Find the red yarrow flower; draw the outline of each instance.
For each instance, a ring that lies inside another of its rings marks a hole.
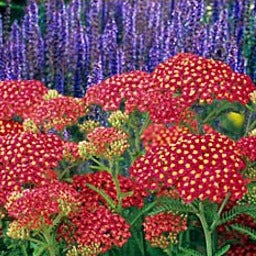
[[[117,194],[115,186],[111,176],[108,172],[104,171],[99,172],[80,175],[74,175],[72,185],[79,192],[80,196],[80,200],[84,206],[85,206],[89,209],[94,209],[103,204],[107,205],[103,197],[94,191],[89,188],[86,184],[90,184],[102,190],[113,200],[117,203]],[[140,208],[144,205],[144,199],[147,195],[145,191],[144,191],[139,187],[129,178],[122,176],[118,176],[118,178],[120,185],[121,192],[124,193],[132,192],[132,195],[124,198],[122,201],[122,207],[127,208],[133,206]]]
[[[255,87],[250,77],[242,74],[236,73],[226,64],[220,61],[209,59],[188,53],[181,53],[162,63],[157,66],[152,74],[152,83],[158,88],[164,89],[172,92],[174,97],[182,104],[185,104],[189,107],[199,100],[199,101],[209,103],[216,99],[221,100],[227,100],[231,102],[237,101],[244,105],[250,101],[250,93],[254,91]]]
[[[119,110],[122,101],[125,100],[128,102],[126,108],[129,113],[138,105],[137,102],[143,92],[151,87],[150,80],[150,74],[140,71],[132,71],[132,72],[114,76],[88,89],[84,98],[86,105],[98,105],[102,106],[103,110],[112,111]]]
[[[128,140],[128,134],[120,130],[113,127],[97,127],[91,132],[87,134],[87,139],[86,143],[82,142],[79,143],[79,148],[81,156],[86,157],[87,157],[87,153],[88,149],[90,153],[94,155],[103,157],[107,159],[111,159],[114,157],[118,157],[123,154],[128,147],[129,147]],[[89,149],[93,147],[93,150]]]
[[[147,216],[143,224],[145,233],[145,238],[149,241],[151,245],[155,247],[166,248],[171,244],[176,244],[178,241],[178,234],[183,231],[187,230],[187,221],[186,217],[177,215],[170,212],[165,212],[152,216]]]
[[[23,132],[23,125],[21,123],[10,120],[0,120],[0,136],[4,136],[10,134],[15,134]]]
[[[42,98],[45,93],[47,93],[47,88],[40,81],[31,80],[23,81],[0,81],[0,120],[8,120],[12,119],[16,115],[22,117],[30,112],[30,108],[35,104],[37,104],[41,102],[43,98]]]
[[[84,248],[88,251],[92,251],[96,246],[98,249],[98,254],[103,253],[109,250],[114,246],[121,247],[126,243],[131,236],[129,229],[130,227],[123,217],[115,213],[113,213],[108,209],[103,206],[100,206],[93,210],[89,210],[84,206],[79,213],[72,217],[72,223],[76,226],[76,230],[74,235],[76,242],[80,248]],[[94,254],[87,254],[90,255],[96,255]]]
[[[46,169],[54,168],[58,166],[58,162],[63,158],[63,141],[57,135],[51,134],[34,133],[28,132],[25,132],[13,135],[8,135],[0,137],[0,163],[5,166],[9,166],[10,168],[14,168],[19,165],[36,166],[41,167]]]
[[[18,222],[20,226],[29,230],[39,230],[45,225],[51,226],[55,217],[59,214],[63,216],[68,216],[76,210],[79,205],[79,201],[77,200],[78,194],[71,186],[65,183],[58,182],[54,182],[54,183],[43,186],[29,190],[24,191],[20,194],[11,196],[5,206],[8,212],[8,214]]]
[[[222,135],[216,133],[214,134],[199,135],[189,134],[181,134],[177,142],[167,146],[159,146],[153,147],[147,152],[145,156],[138,158],[130,168],[130,174],[140,186],[147,190],[158,191],[164,187],[174,187],[179,191],[181,198],[187,202],[191,202],[195,199],[205,200],[207,197],[212,201],[219,202],[224,199],[227,193],[231,192],[231,198],[235,200],[242,198],[243,194],[247,191],[246,186],[247,182],[238,171],[243,169],[245,165],[243,161],[235,151],[236,147],[235,142]]]
[[[42,168],[35,166],[23,165],[19,165],[11,168],[7,166],[0,169],[0,205],[4,205],[7,201],[8,197],[14,192],[21,192],[28,187],[39,187],[57,180],[57,174],[54,170]]]
[[[81,99],[74,98],[70,97],[63,96],[55,98],[48,100],[43,100],[39,103],[35,105],[31,108],[29,113],[25,113],[24,118],[27,119],[32,120],[37,126],[41,128],[45,131],[47,131],[53,128],[59,131],[63,130],[67,125],[71,125],[77,122],[78,118],[83,116],[87,113],[87,109],[84,103]]]
[[[237,141],[237,151],[238,151],[240,155],[246,157],[249,161],[253,161],[252,162],[256,160],[256,136],[247,136],[242,138]]]

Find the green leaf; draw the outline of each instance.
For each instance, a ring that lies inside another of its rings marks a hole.
[[[186,204],[179,200],[168,198],[163,198],[157,206],[153,208],[149,215],[155,215],[160,213],[169,211],[181,213],[192,213],[196,214],[197,212],[195,208],[192,205]]]
[[[121,197],[122,199],[128,197],[132,196],[134,193],[134,191],[128,191],[130,192],[121,193]]]
[[[130,224],[132,226],[137,223],[137,222],[140,218],[141,217],[144,215],[145,215],[156,205],[157,201],[155,201],[146,205],[141,209],[128,217],[127,220]]]
[[[207,201],[204,202],[205,215],[207,223],[209,224],[207,225],[211,225],[212,221],[217,219],[218,217],[218,205],[215,203],[213,203],[207,200]]]
[[[239,205],[232,208],[231,210],[224,213],[221,218],[217,224],[217,225],[221,225],[225,223],[234,219],[235,218],[239,215],[243,214],[247,214],[253,217],[254,218],[256,218],[256,204],[252,204],[247,206],[243,205]]]
[[[109,195],[106,194],[104,190],[100,189],[89,183],[85,184],[91,189],[96,192],[103,197],[109,206],[113,209],[117,208],[116,207],[116,206],[115,202],[111,199]]]
[[[256,240],[256,231],[253,229],[249,228],[249,227],[238,224],[233,224],[232,223],[231,228],[234,230],[247,235],[253,240]]]
[[[186,256],[202,256],[204,255],[199,252],[195,250],[181,247],[179,249],[186,254],[183,255]]]
[[[227,251],[228,253],[228,251],[230,248],[230,244],[228,244],[224,246],[217,251],[214,255],[215,256],[221,256],[225,254]]]

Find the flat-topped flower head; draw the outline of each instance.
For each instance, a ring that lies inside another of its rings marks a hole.
[[[2,165],[7,166],[14,168],[18,165],[36,166],[41,167],[46,169],[54,168],[58,166],[58,162],[62,159],[63,155],[63,141],[57,135],[51,134],[34,133],[28,132],[24,132],[13,135],[8,135],[0,137],[0,161]]]
[[[148,190],[158,191],[165,186],[170,187],[174,186],[179,192],[182,199],[188,203],[196,199],[204,200],[208,198],[212,201],[218,202],[224,199],[227,193],[231,192],[231,198],[235,200],[242,198],[243,194],[247,191],[246,186],[246,182],[239,171],[245,167],[244,162],[236,152],[236,146],[235,142],[224,136],[217,133],[213,134],[197,135],[196,134],[181,134],[176,143],[166,146],[159,146],[153,147],[143,156],[137,159],[130,168],[131,177],[134,177],[138,185]]]
[[[171,244],[177,244],[178,240],[178,236],[180,232],[185,231],[187,228],[187,220],[185,216],[181,216],[170,212],[165,212],[155,215],[151,216],[147,216],[143,224],[145,233],[145,238],[150,242],[151,246],[155,247],[159,247],[163,249],[167,248]]]
[[[39,81],[31,80],[23,81],[0,81],[0,119],[5,119],[9,120],[16,116],[24,117],[24,115],[30,112],[30,108],[35,104],[40,103],[44,94],[47,93],[47,89],[44,84]]]
[[[84,206],[86,206],[88,209],[97,207],[100,205],[105,204],[107,207],[107,203],[102,196],[97,193],[89,188],[86,184],[90,184],[102,190],[117,204],[117,194],[115,185],[111,176],[108,172],[104,171],[100,171],[100,172],[84,174],[82,175],[78,175],[74,176],[72,184],[75,189],[79,192],[80,196],[80,200]],[[120,184],[120,188],[122,193],[126,193],[131,192],[131,196],[125,197],[122,201],[122,207],[126,208],[134,206],[134,207],[141,208],[144,204],[144,200],[147,195],[143,190],[134,183],[132,179],[122,176],[117,176]]]
[[[156,67],[152,74],[153,84],[158,88],[164,89],[168,91],[171,91],[174,97],[179,100],[179,102],[184,103],[189,107],[199,100],[202,102],[211,103],[214,99],[227,100],[232,102],[236,101],[246,105],[250,100],[250,94],[256,89],[252,81],[248,76],[234,72],[228,65],[220,61],[209,59],[188,53],[181,53],[160,64]]]
[[[10,198],[6,205],[7,210],[9,215],[17,221],[21,227],[25,228],[29,230],[39,230],[46,225],[47,226],[53,225],[54,218],[58,215],[65,216],[69,216],[71,213],[76,211],[79,205],[79,201],[77,200],[78,194],[70,185],[63,183],[57,182],[29,190],[23,191],[21,195],[17,199],[10,197]]]
[[[176,126],[168,128],[163,124],[151,124],[144,130],[142,136],[141,134],[141,139],[143,142],[144,146],[148,151],[151,147],[160,146],[167,146],[176,143],[177,141],[180,137],[180,135],[184,133],[184,134],[189,133],[189,129],[185,127],[180,127]]]
[[[25,119],[29,119],[33,121],[37,126],[41,128],[45,131],[48,131],[53,128],[59,131],[63,130],[67,125],[75,124],[78,120],[78,118],[83,116],[87,113],[87,109],[82,100],[70,97],[63,96],[47,100],[43,100],[38,104],[34,105],[31,109],[30,112],[25,115]]]
[[[79,144],[79,152],[84,153],[82,152],[84,149],[87,155],[86,149],[90,149],[90,154],[94,154],[95,156],[99,156],[103,157],[107,159],[111,159],[114,157],[118,157],[123,154],[125,150],[129,147],[128,140],[128,135],[124,132],[113,127],[97,127],[91,132],[87,134],[87,140],[89,141],[81,142]],[[93,147],[93,151],[91,150]]]
[[[20,123],[10,120],[6,121],[8,120],[0,120],[0,136],[4,136],[10,134],[15,134],[23,132],[24,128],[23,130],[23,125]]]
[[[130,227],[123,217],[115,213],[112,213],[110,210],[103,206],[100,206],[93,210],[89,210],[84,206],[77,214],[73,216],[71,220],[72,224],[76,226],[76,230],[74,236],[77,246],[77,251],[81,252],[83,251],[89,253],[84,255],[92,256],[95,255],[102,254],[109,250],[114,246],[121,247],[127,242],[131,235],[129,229]]]
[[[137,102],[140,97],[141,97],[141,93],[147,90],[151,87],[150,80],[150,74],[140,71],[133,71],[129,73],[124,73],[120,75],[116,75],[88,89],[84,99],[87,105],[98,105],[102,106],[103,110],[110,111],[114,111],[119,110],[122,101],[125,100],[127,101],[126,108],[130,112],[138,105]]]
[[[237,141],[237,149],[240,155],[244,156],[245,157],[250,161],[255,161],[256,159],[256,136],[247,136],[242,138]]]
[[[68,161],[75,162],[77,160],[81,160],[81,155],[79,153],[79,147],[78,145],[80,144],[73,142],[68,142],[70,141],[66,142],[65,142],[63,146],[63,158]]]
[[[42,168],[42,167],[27,165],[26,164],[22,165],[18,165],[11,168],[7,166],[0,169],[0,205],[4,205],[7,201],[8,197],[14,192],[22,192],[24,189],[32,187],[38,187],[52,182],[57,180],[57,174],[54,170]]]

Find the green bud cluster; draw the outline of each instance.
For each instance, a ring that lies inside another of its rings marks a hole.
[[[66,256],[88,256],[97,255],[101,253],[101,249],[99,244],[96,244],[92,246],[79,246],[77,249],[75,246],[67,252]]]
[[[58,92],[57,90],[48,90],[48,93],[44,95],[43,94],[43,99],[47,101],[52,99],[57,98],[61,96]]]
[[[17,239],[24,240],[29,238],[29,232],[26,228],[21,226],[17,221],[12,221],[14,222],[10,223],[7,231],[7,236],[8,236],[13,239]]]
[[[112,113],[111,114],[108,119],[109,123],[114,127],[118,129],[121,129],[122,128],[124,124],[126,124],[129,118],[129,115],[128,115],[124,113],[119,110],[117,111],[116,111]]]
[[[23,123],[23,127],[24,131],[30,131],[28,132],[38,133],[39,131],[38,127],[37,126],[34,122],[33,120],[29,119],[25,119]]]
[[[100,126],[100,123],[96,121],[92,120],[89,120],[85,122],[86,123],[80,124],[78,125],[80,132],[87,134],[88,133],[92,131],[96,128]]]

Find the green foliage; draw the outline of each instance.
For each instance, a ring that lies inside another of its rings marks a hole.
[[[192,213],[196,214],[197,212],[197,211],[192,205],[186,204],[179,200],[168,198],[162,198],[156,206],[150,211],[149,215],[155,215],[164,212],[173,211],[171,212],[184,213]]]
[[[96,192],[103,197],[103,198],[112,209],[115,209],[116,207],[116,205],[114,201],[106,194],[104,190],[98,188],[91,184],[87,183],[86,185],[91,189]]]
[[[230,250],[230,245],[228,244],[226,245],[225,245],[218,250],[214,255],[215,256],[221,256],[225,254],[227,251],[228,253],[229,248]]]
[[[243,225],[237,224],[233,224],[232,223],[231,228],[234,230],[247,235],[253,240],[256,240],[256,232],[255,230]]]
[[[181,252],[183,252],[183,254],[181,255],[188,256],[202,256],[204,255],[199,252],[195,250],[186,248],[180,248]]]
[[[141,217],[142,217],[149,213],[148,212],[154,208],[157,202],[156,201],[149,203],[148,203],[142,208],[141,209],[133,208],[131,210],[127,210],[129,215],[126,218],[128,222],[129,222],[131,226],[135,225],[139,221]]]
[[[218,222],[217,225],[221,225],[236,218],[238,215],[243,214],[247,214],[253,217],[254,218],[256,218],[256,205],[254,204],[250,204],[252,205],[246,205],[248,206],[243,205],[239,205],[232,208],[231,210],[224,213],[221,218]]]

